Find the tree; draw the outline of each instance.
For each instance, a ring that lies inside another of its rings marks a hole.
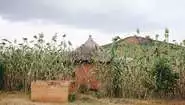
[[[136,31],[138,35],[139,33],[140,35],[140,31],[138,27]]]
[[[169,36],[169,29],[167,27],[165,30],[165,41],[168,42]]]
[[[185,47],[185,40],[183,40],[183,44]]]
[[[159,34],[156,34],[155,38],[156,38],[157,41],[159,37]]]

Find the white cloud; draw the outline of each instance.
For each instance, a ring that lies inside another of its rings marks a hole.
[[[81,29],[70,26],[64,26],[56,24],[54,24],[50,22],[43,22],[39,20],[35,20],[26,22],[12,22],[6,21],[1,18],[0,19],[0,38],[6,38],[13,41],[15,39],[22,40],[22,37],[26,37],[30,39],[35,35],[42,32],[45,34],[46,40],[49,40],[55,33],[59,33],[59,35],[61,35],[66,34],[67,36],[66,40],[70,40],[72,43],[74,48],[78,47],[79,46],[87,40],[89,35],[92,35],[95,41],[100,44],[100,45],[105,44],[111,41],[111,35],[108,35],[104,33],[98,32],[97,30],[93,30]]]

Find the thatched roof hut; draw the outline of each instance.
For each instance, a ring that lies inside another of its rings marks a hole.
[[[96,90],[100,88],[100,84],[102,84],[96,78],[96,66],[94,62],[108,63],[109,59],[108,55],[110,55],[104,51],[93,39],[91,35],[90,35],[87,41],[79,47],[73,52],[73,61],[77,64],[75,68],[74,67],[75,75],[75,83],[79,86],[85,85],[86,86],[90,89]]]
[[[80,63],[85,62],[90,63],[95,60],[98,61],[103,62],[107,62],[109,58],[108,59],[108,54],[106,53],[105,52],[93,39],[91,35],[89,35],[89,37],[87,41],[79,47],[73,52],[73,58],[75,62],[82,62]]]

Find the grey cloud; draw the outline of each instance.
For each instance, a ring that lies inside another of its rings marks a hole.
[[[81,28],[98,29],[101,31],[110,32],[119,32],[132,31],[136,29],[138,27],[146,30],[153,29],[158,29],[162,27],[163,25],[159,23],[151,21],[147,18],[150,17],[146,14],[138,14],[132,11],[126,10],[128,9],[123,7],[127,5],[125,5],[113,4],[114,5],[110,7],[111,3],[107,6],[105,1],[109,2],[109,0],[105,0],[103,4],[102,2],[102,7],[94,8],[87,9],[83,8],[79,9],[80,6],[76,7],[75,8],[75,3],[77,3],[77,1],[75,2],[71,0],[61,0],[64,2],[55,1],[56,3],[47,0],[0,0],[0,14],[2,17],[11,21],[25,21],[35,19],[41,19],[48,20],[54,22],[58,24],[67,25],[73,25],[73,26]],[[87,7],[92,4],[88,3],[86,7]],[[47,4],[46,3],[52,3],[50,4],[45,5]],[[59,4],[57,6],[57,3],[61,3]]]

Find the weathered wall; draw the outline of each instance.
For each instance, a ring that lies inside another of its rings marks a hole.
[[[94,66],[90,64],[84,64],[76,66],[75,71],[75,77],[76,83],[78,86],[83,84],[88,85],[90,89],[98,89],[100,84],[100,83],[96,78],[95,72],[94,70]]]
[[[68,101],[68,96],[69,82],[65,81],[35,81],[37,82],[32,82],[31,85],[31,100],[33,101],[48,102],[58,102],[67,103]]]

